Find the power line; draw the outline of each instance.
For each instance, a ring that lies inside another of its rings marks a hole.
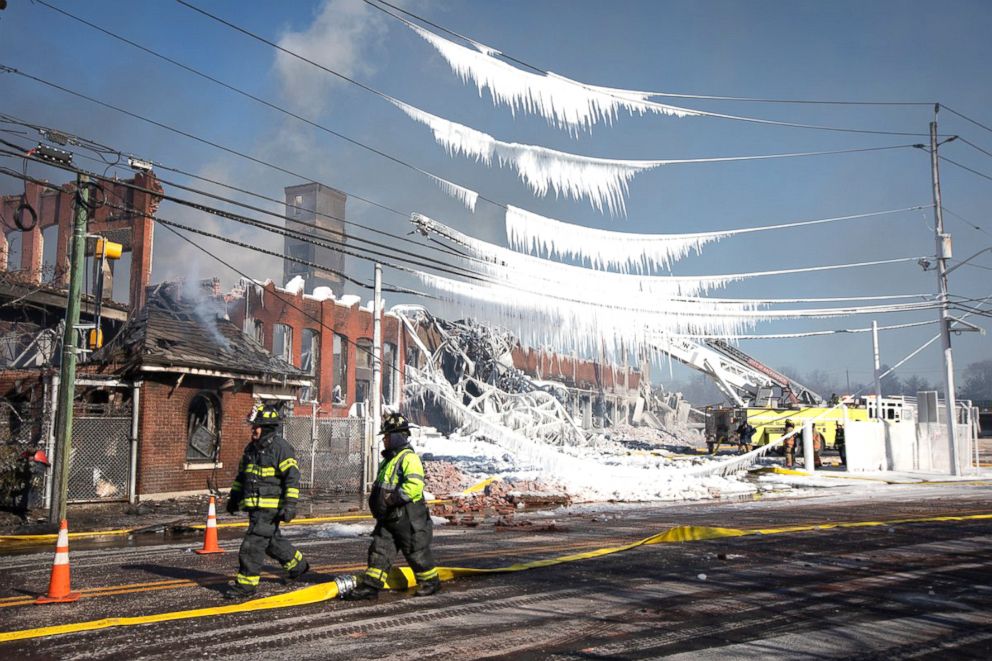
[[[975,125],[988,131],[992,132],[992,128],[957,111],[947,105],[941,104],[939,108],[946,110],[959,117]]]
[[[222,87],[230,91],[234,92],[338,138],[426,176],[443,181],[448,181],[397,157],[348,136],[317,122],[230,84],[224,82],[199,70],[160,53],[59,8],[53,6],[43,0],[37,0],[38,3],[102,33]],[[347,80],[377,94],[377,92],[349,78],[342,76]],[[286,50],[270,42],[265,42],[274,47]],[[498,204],[481,196],[479,197],[493,204]]]
[[[423,268],[430,268],[441,272],[463,277],[476,278],[480,277],[477,273],[467,268],[453,265],[428,257],[413,255],[416,259],[405,258],[401,255],[412,255],[412,253],[396,250],[386,245],[368,241],[378,247],[392,252],[384,253],[370,250],[365,254],[344,250],[346,243],[314,238],[302,233],[290,230],[246,216],[229,212],[161,192],[139,186],[131,182],[115,180],[71,166],[67,166],[40,161],[48,165],[77,174],[86,174],[96,179],[116,183],[125,187],[220,217],[309,243],[313,245],[332,249],[349,256],[374,262],[379,262],[399,270],[407,270],[405,267],[381,260],[376,260],[373,256],[385,257]],[[327,267],[308,263],[308,264],[331,272],[361,286],[369,286]],[[279,218],[285,219],[278,214],[253,207],[248,207],[259,212],[271,214]],[[23,155],[0,150],[1,153],[24,158],[30,158]],[[143,213],[138,209],[130,212]],[[195,191],[210,196],[207,192]],[[29,179],[37,183],[41,180]],[[303,224],[312,229],[301,221],[294,221]],[[11,171],[3,170],[8,175]]]
[[[976,230],[992,236],[992,232],[990,232],[982,227],[975,224],[973,222],[942,205],[942,210],[948,213],[966,224],[972,228]]]
[[[849,128],[781,121],[712,112],[686,108],[678,109],[696,115],[752,123],[787,127],[840,132],[883,135],[926,136],[922,133]],[[488,53],[495,52],[502,57],[525,67],[542,76],[552,76],[551,72],[514,58],[500,51],[496,51],[470,38],[451,31],[399,8],[387,2],[382,2],[384,4],[457,37]],[[555,74],[556,80],[562,80],[577,87],[608,97],[626,101],[630,99],[617,95],[613,90],[594,86]],[[675,96],[683,98],[719,99],[730,100],[747,100],[775,102],[768,100],[727,97],[710,97],[647,92],[646,96]],[[363,0],[369,5],[405,24],[420,29],[409,21],[367,0]],[[226,22],[194,7],[184,0],[176,1],[220,22]],[[889,104],[871,104],[874,105],[932,105],[932,103],[916,102],[893,102]],[[381,96],[388,96],[380,92],[370,90]],[[253,36],[245,30],[234,28]],[[852,101],[850,105],[862,105]]]
[[[939,159],[954,165],[960,168],[968,171],[979,176],[992,181],[992,175],[986,174],[974,169],[957,162],[944,156],[938,156]]]
[[[412,240],[407,236],[399,235],[312,209],[287,204],[283,201],[263,195],[259,193],[195,174],[157,162],[152,163],[156,167],[248,195],[292,209],[306,212],[340,222],[345,225],[359,228],[423,248],[424,244]],[[162,183],[239,206],[252,209],[258,208],[199,189],[192,188],[160,177],[155,177]],[[331,229],[314,225],[265,210],[258,209],[263,212],[291,222],[303,225],[309,230],[314,230],[337,236],[341,234]],[[31,126],[26,122],[0,113],[0,121],[20,123],[26,126]],[[457,252],[450,249],[444,250],[435,246],[425,246],[454,256]],[[103,158],[95,159],[82,154],[77,156],[104,163],[108,162]],[[355,235],[349,235],[354,241],[374,243]],[[20,149],[18,145],[0,140],[3,144]],[[405,213],[394,210],[396,214],[404,218],[409,218]],[[113,151],[112,153],[123,155],[121,151]],[[11,129],[0,129],[0,132],[7,132]],[[109,166],[113,167],[119,165],[115,163]],[[61,131],[59,135],[68,135]]]
[[[989,151],[977,145],[962,137],[958,136],[957,139],[966,144],[988,156],[992,156],[992,152]]]

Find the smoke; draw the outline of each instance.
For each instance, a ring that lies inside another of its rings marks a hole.
[[[375,69],[363,52],[368,44],[380,40],[386,32],[385,17],[359,0],[327,0],[316,10],[314,21],[302,31],[288,31],[276,42],[282,47],[351,78],[368,77]],[[292,56],[279,51],[274,66],[285,98],[296,107],[317,114],[327,107],[333,88],[348,83]]]
[[[217,278],[201,279],[192,274],[181,281],[182,291],[182,301],[188,307],[202,327],[208,332],[212,340],[224,350],[230,350],[230,341],[221,332],[218,325],[218,319],[227,319],[227,311],[222,297],[216,295],[215,288],[219,286]]]

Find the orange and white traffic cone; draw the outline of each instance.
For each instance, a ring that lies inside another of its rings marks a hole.
[[[205,530],[204,544],[202,549],[194,551],[198,554],[206,554],[223,553],[224,551],[219,547],[216,520],[215,497],[210,497],[207,522]]]
[[[39,604],[74,602],[80,598],[80,593],[71,591],[70,584],[70,572],[68,534],[68,527],[67,520],[61,520],[56,546],[56,551],[50,577],[50,583],[47,595],[39,597],[34,603]]]

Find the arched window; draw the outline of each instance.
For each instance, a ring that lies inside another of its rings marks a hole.
[[[213,393],[202,392],[194,396],[189,405],[188,414],[187,436],[188,440],[187,455],[187,462],[216,462],[219,453],[221,420],[221,409],[219,400]]]

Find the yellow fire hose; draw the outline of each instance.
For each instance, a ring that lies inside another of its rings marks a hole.
[[[679,526],[629,544],[489,569],[474,568],[438,567],[439,578],[443,581],[466,576],[514,572],[600,557],[648,545],[759,535],[783,534],[841,528],[887,526],[901,524],[983,520],[992,519],[992,513],[958,516],[946,516],[902,519],[885,521],[835,522],[749,530],[700,526]],[[338,582],[332,581],[281,594],[229,605],[130,617],[113,617],[96,620],[0,633],[0,643],[48,636],[126,626],[130,626],[307,605],[329,600],[339,596]],[[413,572],[409,567],[393,567],[387,578],[386,586],[391,589],[406,589],[416,584]]]

